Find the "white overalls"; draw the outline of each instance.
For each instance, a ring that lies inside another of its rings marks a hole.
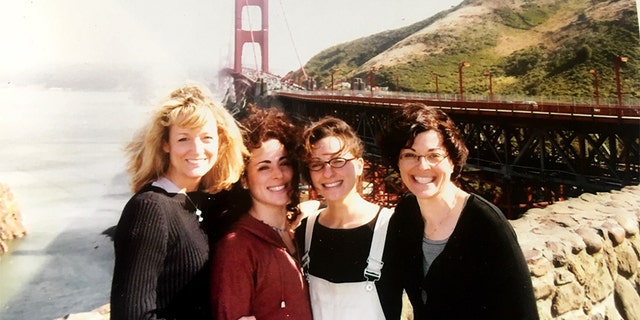
[[[313,316],[314,320],[323,320],[360,319],[373,320],[377,319],[384,320],[385,318],[376,289],[375,282],[380,279],[383,263],[382,259],[388,226],[393,210],[388,208],[382,208],[376,222],[369,254],[367,261],[367,266],[364,271],[364,276],[368,281],[345,283],[333,283],[321,278],[314,276],[308,273],[310,262],[309,253],[313,230],[318,215],[318,211],[308,217],[305,233],[305,254],[303,258],[303,265],[308,280]]]

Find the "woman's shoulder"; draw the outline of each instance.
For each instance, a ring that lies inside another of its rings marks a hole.
[[[471,193],[463,212],[460,223],[464,224],[466,226],[479,229],[481,233],[498,237],[506,236],[511,237],[515,237],[515,232],[513,228],[506,217],[498,207],[480,196]]]
[[[174,197],[176,194],[171,195],[162,189],[160,188],[148,186],[142,189],[134,194],[128,201],[124,207],[122,213],[123,218],[128,217],[131,219],[145,219],[153,217],[159,217],[164,212],[168,212],[171,207],[169,203],[177,201]]]
[[[474,193],[470,194],[466,204],[465,209],[473,212],[477,217],[481,217],[480,216],[497,223],[506,223],[507,221],[506,217],[499,208],[492,203],[480,196]]]
[[[422,223],[422,217],[418,203],[416,197],[412,193],[407,193],[401,197],[398,201],[396,205],[393,209],[393,215],[391,219],[392,222],[399,223],[406,225],[417,225],[418,228],[422,228],[421,221]]]
[[[164,189],[150,185],[147,185],[142,188],[136,192],[132,195],[128,202],[131,203],[150,201],[156,201],[154,202],[163,201],[167,201],[170,197],[168,193]]]
[[[270,246],[275,242],[272,235],[269,233],[273,230],[262,222],[252,217],[248,214],[243,214],[230,228],[220,240],[216,244],[217,250],[221,250],[230,254],[239,254],[239,252],[259,251],[264,250],[265,246]]]

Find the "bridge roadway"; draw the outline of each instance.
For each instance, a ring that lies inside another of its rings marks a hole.
[[[302,100],[349,105],[356,105],[387,108],[396,107],[408,102],[420,102],[432,106],[437,106],[449,114],[462,114],[517,118],[528,118],[549,119],[561,121],[571,120],[575,121],[604,122],[640,124],[640,99],[629,99],[619,106],[609,103],[594,105],[592,101],[574,98],[552,98],[548,99],[533,97],[493,96],[493,100],[486,96],[466,95],[462,99],[456,94],[411,93],[384,91],[340,91],[336,90],[330,91],[276,90],[271,93],[277,96],[292,98]]]
[[[463,186],[499,203],[507,215],[515,216],[518,212],[510,214],[512,204],[520,206],[524,203],[529,207],[536,202],[549,202],[586,192],[608,191],[640,182],[640,100],[626,99],[623,106],[607,103],[593,105],[575,98],[559,99],[539,99],[496,96],[489,100],[482,96],[467,95],[461,100],[457,95],[374,91],[329,91],[273,90],[261,99],[273,105],[278,105],[295,118],[305,122],[329,114],[343,119],[353,126],[365,143],[368,159],[373,167],[383,164],[376,142],[376,136],[383,128],[391,112],[405,103],[419,102],[438,107],[448,113],[458,125],[470,149]],[[380,184],[386,185],[380,193],[394,192],[402,188],[388,179],[393,173],[386,167],[371,176],[384,178],[373,183],[373,189]]]

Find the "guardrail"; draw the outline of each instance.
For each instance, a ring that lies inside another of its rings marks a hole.
[[[592,103],[587,99],[572,97],[540,97],[518,96],[493,96],[489,100],[487,96],[475,95],[466,95],[462,100],[457,94],[445,94],[375,91],[356,91],[352,90],[332,91],[275,90],[274,90],[270,94],[293,97],[301,99],[323,102],[359,105],[368,105],[372,107],[398,106],[408,102],[421,102],[440,107],[445,110],[458,113],[489,114],[522,117],[555,118],[562,120],[568,119],[605,121],[612,122],[640,123],[640,99],[632,99],[622,100],[628,104],[617,106],[617,98],[615,104],[603,103],[608,101],[601,99],[599,104]]]
[[[640,108],[640,98],[628,97],[622,99],[622,105],[618,106],[617,97],[599,97],[598,104],[593,97],[549,96],[504,95],[489,95],[467,94],[461,99],[459,94],[416,92],[405,92],[374,90],[375,91],[357,90],[318,90],[314,91],[294,90],[284,89],[271,90],[275,93],[284,92],[309,95],[365,97],[376,98],[392,97],[410,99],[424,99],[476,102],[535,102],[539,104],[577,105],[582,106],[586,105],[590,106],[609,107],[633,107]]]

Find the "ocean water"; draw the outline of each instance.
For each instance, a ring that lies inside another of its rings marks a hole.
[[[10,251],[0,258],[0,319],[54,319],[70,313],[88,311],[108,302],[113,264],[113,249],[111,241],[101,232],[116,224],[124,204],[130,196],[127,178],[124,171],[125,163],[123,148],[126,143],[147,118],[152,105],[141,102],[130,92],[83,92],[54,89],[22,88],[0,88],[0,182],[8,185],[17,200],[28,235],[10,243]]]

